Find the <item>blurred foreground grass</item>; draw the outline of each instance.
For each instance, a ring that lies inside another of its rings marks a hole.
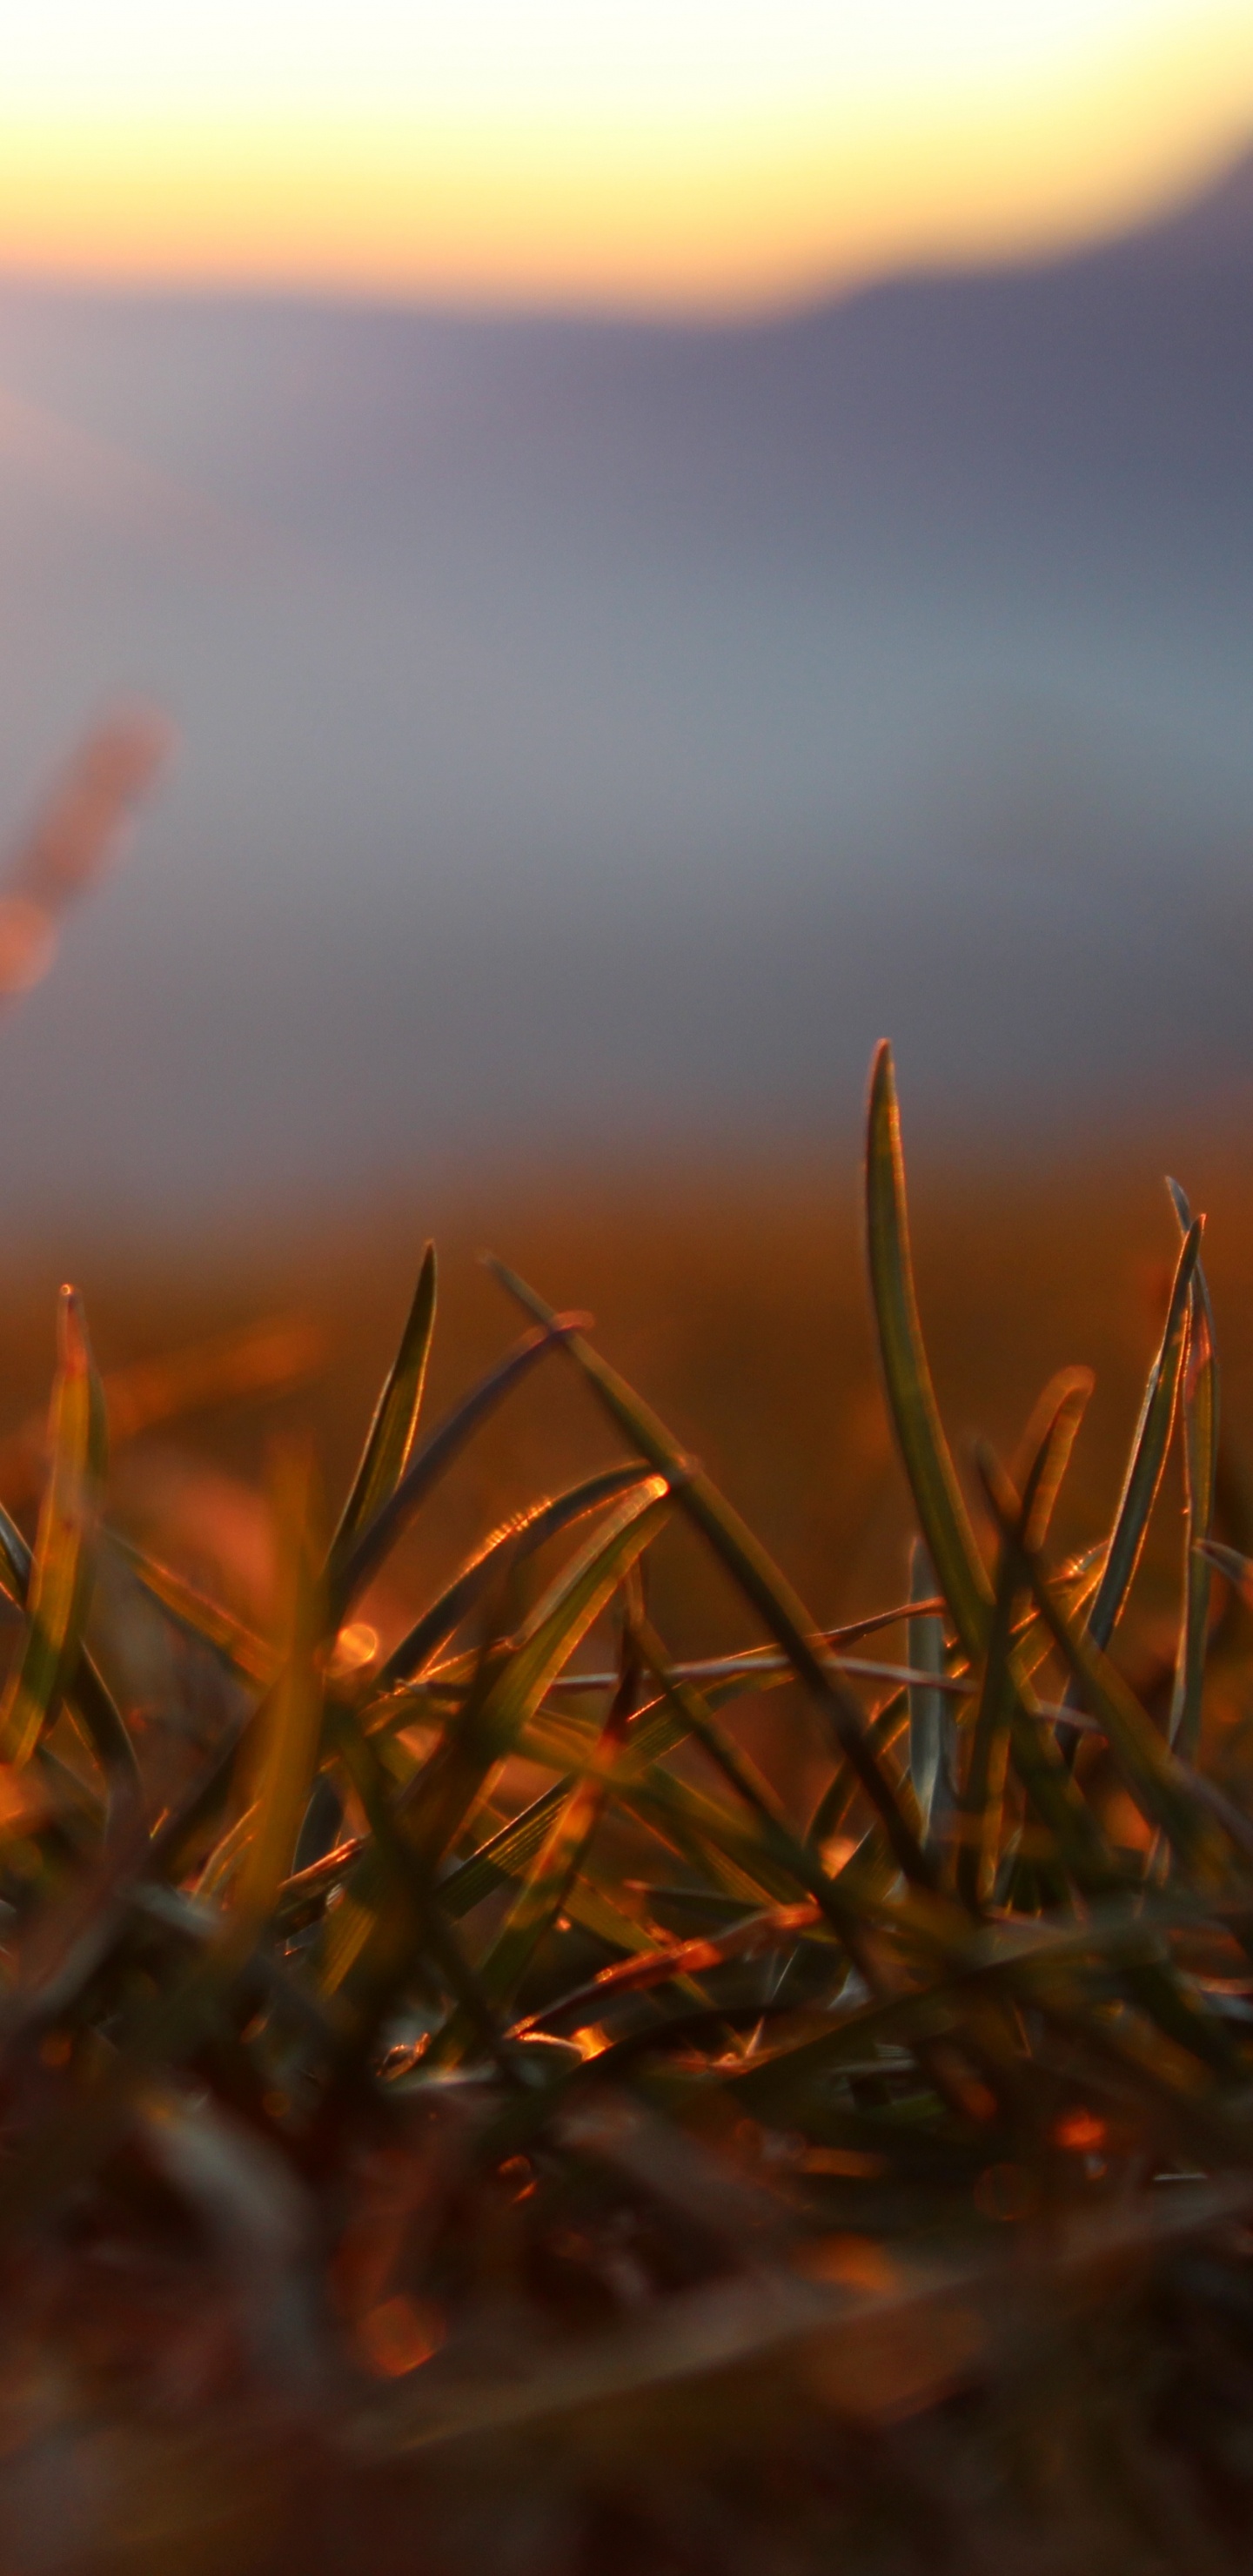
[[[1238,1169],[1205,1171],[1206,1250],[1185,1202],[1092,1157],[1072,1172],[938,1180],[914,1194],[917,1282],[941,1414],[917,1334],[889,1066],[871,1111],[867,1216],[818,1172],[531,1188],[443,1211],[439,1314],[407,1213],[148,1261],[87,1247],[81,1303],[62,1299],[51,1425],[31,1409],[49,1370],[52,1273],[34,1255],[3,1279],[0,1699],[0,2568],[26,2571],[479,2569],[487,2576],[1064,2569],[1241,2568],[1253,2506],[1253,1689],[1244,1457],[1253,1454],[1253,1213]],[[480,1268],[486,1238],[540,1294]],[[544,1298],[593,1310],[593,1328],[552,1320]],[[1224,1361],[1218,1437],[1210,1298]]]

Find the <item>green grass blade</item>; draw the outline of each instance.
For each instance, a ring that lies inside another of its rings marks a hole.
[[[354,1542],[396,1490],[409,1458],[419,1418],[435,1321],[437,1294],[436,1246],[426,1243],[415,1293],[394,1363],[382,1389],[358,1468],[331,1544],[327,1567],[327,1585],[333,1590]]]
[[[599,1472],[556,1498],[537,1503],[492,1534],[396,1647],[376,1676],[375,1688],[379,1698],[411,1677],[477,1607],[495,1578],[508,1551],[522,1541],[529,1552],[538,1549],[582,1517],[638,1485],[643,1471],[636,1465]]]
[[[0,1588],[16,1606],[24,1608],[27,1600],[33,1560],[30,1545],[4,1506],[0,1503]]]
[[[699,1744],[754,1819],[768,1857],[814,1899],[860,1965],[864,1964],[864,1945],[856,1912],[825,1868],[817,1851],[792,1832],[780,1803],[753,1764],[719,1726],[695,1686],[672,1676],[661,1644],[645,1623],[641,1631],[641,1645],[646,1661],[688,1735]]]
[[[365,1969],[358,1977],[365,2022],[375,2024],[390,1992],[427,1959],[453,2000],[458,2012],[510,2083],[513,2075],[502,2053],[498,2020],[439,1900],[426,1857],[401,1830],[384,1771],[351,1709],[337,1704],[329,1711],[336,1747],[364,1809],[373,1839],[371,1860],[390,1884],[391,1905],[374,1907],[368,1944],[354,1944],[349,1964]]]
[[[826,1661],[816,1625],[797,1595],[702,1469],[688,1457],[659,1420],[577,1331],[563,1345],[626,1440],[672,1483],[676,1503],[699,1530],[793,1665],[883,1822],[899,1865],[918,1884],[931,1885],[935,1873],[894,1785],[868,1740],[865,1718],[856,1697]],[[503,1264],[493,1260],[490,1267],[511,1296],[543,1322],[555,1319],[543,1300]]]
[[[440,1902],[458,1920],[501,1887],[520,1876],[541,1849],[555,1820],[561,1815],[578,1783],[570,1773],[491,1835],[439,1882]]]
[[[254,1799],[236,1818],[210,1854],[196,1879],[193,1892],[198,1901],[206,1902],[218,1898],[234,1873],[254,1834],[259,1814],[258,1804]]]
[[[971,1730],[969,1759],[961,1796],[961,1832],[957,1863],[957,1887],[971,1906],[982,1909],[992,1897],[999,1855],[1011,1722],[1020,1683],[1014,1659],[1014,1620],[1022,1582],[1021,1551],[1042,1539],[1092,1384],[1090,1373],[1066,1373],[1049,1388],[1034,1420],[1013,1539],[1002,1546],[980,1695]]]
[[[843,1825],[852,1801],[853,1785],[846,1770],[841,1768],[823,1794],[810,1825],[808,1839],[819,1846]],[[872,1744],[881,1753],[889,1751],[908,1723],[908,1693],[903,1688],[881,1703],[868,1723]],[[1058,1590],[1074,1611],[1083,1609],[1095,1588],[1104,1550],[1090,1551],[1076,1566],[1057,1578]],[[1034,1609],[1015,1634],[1016,1658],[1021,1678],[1027,1681],[1051,1648],[1048,1633]],[[948,1677],[970,1669],[960,1644],[945,1644],[942,1670]]]
[[[324,1600],[312,1538],[310,1478],[307,1465],[285,1461],[276,1495],[279,1615],[276,1638],[277,1677],[262,1707],[250,1741],[253,1824],[235,1879],[231,1938],[249,1945],[273,1912],[283,1880],[289,1875],[318,1757],[322,1715],[322,1683],[318,1652],[324,1629]]]
[[[1192,1761],[1200,1739],[1204,1671],[1209,1625],[1211,1568],[1203,1550],[1212,1533],[1216,1493],[1219,1425],[1219,1378],[1211,1303],[1203,1266],[1198,1258],[1191,1289],[1187,1354],[1182,1383],[1185,1513],[1184,1603],[1168,1737]],[[1187,1238],[1192,1222],[1188,1201],[1178,1183],[1168,1184],[1182,1234]]]
[[[587,1316],[553,1316],[541,1330],[527,1335],[472,1388],[412,1457],[398,1485],[347,1551],[330,1597],[331,1615],[336,1626],[377,1571],[413,1515],[480,1426],[547,1355],[587,1322]]]
[[[756,1912],[720,1933],[673,1940],[643,1955],[614,1964],[517,2025],[517,2035],[559,2024],[586,2028],[615,1998],[651,1991],[656,1986],[703,1974],[731,1961],[757,1958],[781,1947],[791,1950],[799,1933],[822,1934],[822,1914],[812,1898]]]
[[[540,1847],[551,1824],[577,1785],[577,1775],[567,1770],[554,1786],[502,1827],[440,1882],[440,1900],[453,1915],[463,1915],[526,1867]],[[664,1695],[646,1705],[632,1722],[617,1785],[633,1780],[638,1767],[650,1776],[656,1762],[688,1737],[687,1723]],[[704,1694],[710,1710],[736,1694],[735,1684]],[[526,1752],[541,1750],[533,1724],[518,1741]]]
[[[989,1501],[1007,1548],[1014,1552],[1056,1646],[1070,1668],[1082,1703],[1101,1726],[1128,1791],[1146,1819],[1165,1833],[1185,1868],[1207,1877],[1225,1875],[1230,1848],[1227,1837],[1217,1832],[1211,1810],[1198,1798],[1181,1764],[1145,1713],[1131,1689],[1091,1637],[1070,1619],[1043,1571],[1038,1556],[1023,1545],[1005,1494],[990,1480]]]
[[[1067,1367],[1056,1374],[1045,1387],[1026,1427],[1010,1479],[1025,1500],[1029,1486],[1033,1499],[1024,1532],[1026,1544],[1038,1552],[1045,1544],[1060,1489],[1095,1382],[1093,1372],[1085,1367]]]
[[[658,1474],[643,1481],[624,1497],[542,1596],[478,1706],[468,1704],[465,1717],[434,1756],[407,1803],[412,1829],[435,1861],[460,1829],[486,1775],[507,1755],[556,1674],[609,1603],[625,1575],[658,1534],[672,1508],[668,1481]]]
[[[81,1733],[95,1754],[105,1774],[131,1803],[141,1786],[139,1768],[131,1738],[120,1711],[91,1656],[83,1649],[65,1697]],[[0,1588],[18,1608],[26,1608],[33,1569],[33,1552],[19,1528],[0,1504]]]
[[[1130,1591],[1163,1472],[1173,1424],[1187,1340],[1192,1287],[1200,1250],[1202,1223],[1199,1219],[1187,1229],[1177,1265],[1160,1346],[1150,1369],[1115,1518],[1106,1563],[1088,1616],[1088,1632],[1100,1650],[1107,1648]]]
[[[628,1631],[619,1683],[595,1748],[592,1767],[577,1781],[550,1823],[533,1862],[521,1882],[507,1916],[479,1970],[480,1984],[494,2009],[508,2006],[539,1946],[563,1910],[573,1881],[581,1873],[610,1789],[606,1773],[620,1747],[637,1695],[639,1664]]]
[[[440,1908],[454,1921],[461,1919],[488,1896],[516,1879],[541,1847],[553,1818],[560,1813],[575,1783],[567,1776],[556,1787],[508,1822],[437,1883]],[[652,1949],[652,1937],[631,1917],[613,1905],[601,1886],[578,1876],[568,1890],[564,1911],[599,1937],[631,1954]]]
[[[1205,1558],[1245,1599],[1253,1608],[1253,1559],[1233,1547],[1213,1539],[1197,1543]]]
[[[636,1772],[624,1765],[614,1781],[615,1804],[626,1814],[636,1817],[683,1860],[702,1868],[713,1885],[749,1904],[760,1904],[763,1895],[775,1902],[794,1902],[799,1888],[807,1896],[816,1874],[810,1864],[802,1871],[782,1850],[751,1808],[738,1816],[677,1775],[653,1765]]]
[[[26,1637],[20,1657],[0,1703],[0,1759],[19,1767],[28,1762],[76,1669],[94,1573],[94,1549],[106,1455],[106,1431],[103,1394],[90,1352],[77,1293],[62,1289],[58,1316],[59,1362],[50,1423],[50,1461],[29,1580]]]
[[[135,1579],[179,1630],[210,1647],[244,1683],[267,1685],[276,1671],[273,1647],[230,1610],[110,1528],[108,1539]]]
[[[940,1418],[920,1327],[910,1252],[900,1125],[891,1052],[884,1042],[875,1055],[870,1093],[866,1167],[867,1244],[872,1300],[888,1404],[924,1540],[959,1637],[972,1662],[981,1657],[991,1606],[991,1593]]]
[[[510,1751],[549,1683],[613,1596],[627,1570],[657,1535],[670,1506],[666,1480],[655,1476],[632,1490],[548,1589],[513,1645],[501,1644],[485,1664],[483,1688],[471,1687],[461,1712],[399,1801],[400,1828],[431,1882],[473,1809],[487,1778]],[[335,1992],[370,1941],[370,1911],[377,1898],[379,1871],[377,1854],[364,1853],[327,1928],[321,1971],[325,1990]]]
[[[932,1852],[942,1849],[952,1803],[955,1775],[952,1712],[946,1692],[917,1682],[908,1688],[909,1769],[924,1837]],[[916,1671],[944,1676],[945,1643],[943,1620],[920,1610],[912,1611],[907,1628],[907,1660]],[[930,1601],[934,1594],[934,1573],[924,1543],[917,1541],[911,1553],[911,1599],[916,1602]]]

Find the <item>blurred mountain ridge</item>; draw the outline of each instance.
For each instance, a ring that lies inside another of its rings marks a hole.
[[[837,406],[835,466],[891,471],[911,449],[933,456],[947,433],[992,454],[1012,435],[1042,447],[1064,419],[1087,455],[1123,436],[1132,462],[1153,453],[1195,466],[1202,451],[1171,449],[1182,428],[1205,441],[1210,464],[1246,465],[1250,422],[1232,398],[1253,374],[1245,295],[1253,256],[1253,148],[1202,194],[1140,229],[1056,258],[906,274],[792,311],[729,324],[470,311],[306,296],[59,288],[0,280],[0,382],[73,418],[77,430],[221,484],[222,494],[300,516],[302,501],[326,505],[329,484],[374,485],[426,473],[472,474],[492,449],[495,471],[546,475],[559,488],[580,451],[608,489],[655,488],[667,460],[701,464],[708,489],[734,454],[752,471],[766,445],[832,481],[829,404]],[[1143,406],[1148,377],[1159,400]]]
[[[896,278],[834,302],[730,326],[455,312],[301,299],[0,286],[0,792],[16,822],[69,740],[115,696],[160,696],[182,728],[184,762],[139,855],[68,935],[57,971],[0,1030],[13,1106],[6,1164],[9,1211],[111,1201],[178,1213],[457,1156],[623,1149],[640,1138],[760,1147],[855,1116],[868,1045],[890,1027],[932,1125],[1054,1137],[1097,1090],[1116,1119],[1197,1113],[1247,1097],[1253,1066],[1246,997],[1253,954],[1253,154],[1201,196],[1138,232],[1049,262]]]

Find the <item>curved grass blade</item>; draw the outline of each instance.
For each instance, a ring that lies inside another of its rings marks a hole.
[[[234,1882],[230,1938],[249,1947],[273,1911],[280,1887],[290,1870],[318,1756],[322,1714],[322,1680],[318,1657],[325,1615],[312,1532],[311,1478],[306,1462],[284,1461],[276,1497],[279,1622],[276,1638],[277,1677],[263,1704],[250,1741],[253,1821]]]
[[[1099,1651],[1107,1648],[1130,1591],[1161,1480],[1170,1439],[1187,1341],[1194,1277],[1199,1257],[1203,1220],[1196,1220],[1186,1231],[1175,1272],[1162,1338],[1147,1380],[1103,1572],[1088,1617],[1087,1630]]]
[[[1253,1608],[1253,1560],[1235,1548],[1215,1540],[1198,1542],[1201,1552],[1209,1563],[1239,1592],[1249,1605]]]
[[[666,1669],[663,1651],[645,1622],[640,1629],[640,1648],[651,1670],[686,1721],[688,1730],[712,1759],[752,1814],[768,1856],[813,1898],[872,1993],[883,1989],[884,1963],[867,1937],[866,1910],[868,1883],[865,1872],[848,1871],[832,1878],[812,1845],[795,1837],[772,1792],[740,1751],[719,1729],[690,1685],[674,1683]],[[1004,2072],[1006,2053],[1002,2036],[986,2021],[972,2043],[973,2064],[986,2070],[996,2090],[989,2092],[980,2080],[973,2088],[958,2063],[933,2064],[930,2070],[939,2089],[960,2117],[980,2098],[994,2104]],[[902,1920],[916,1912],[920,1921],[944,1910],[927,1891],[913,1891],[897,1910]]]
[[[1014,1619],[1022,1581],[1022,1550],[1039,1548],[1092,1385],[1091,1372],[1064,1372],[1047,1390],[1028,1433],[1029,1450],[1012,1540],[1002,1544],[980,1696],[972,1727],[969,1760],[961,1797],[962,1832],[957,1859],[957,1886],[969,1904],[978,1910],[988,1903],[995,1884],[999,1854],[1011,1722],[1020,1684],[1014,1662]]]
[[[94,1577],[94,1548],[106,1454],[106,1429],[102,1391],[87,1341],[80,1303],[74,1290],[62,1289],[58,1317],[59,1367],[52,1401],[49,1468],[30,1573],[26,1607],[28,1624],[23,1650],[0,1705],[0,1759],[20,1768],[29,1760],[76,1670],[81,1647],[82,1629]]]
[[[582,1517],[637,1485],[646,1471],[631,1466],[599,1472],[556,1498],[535,1504],[491,1536],[395,1648],[377,1674],[371,1705],[407,1680],[467,1618],[494,1581],[509,1550],[522,1541],[529,1552],[537,1549]]]
[[[81,1649],[67,1700],[104,1772],[129,1803],[134,1801],[140,1789],[139,1769],[129,1732],[112,1696],[90,1655]],[[0,1504],[0,1589],[19,1609],[27,1608],[33,1569],[33,1555],[27,1539]]]
[[[554,1821],[559,1818],[578,1782],[570,1773],[492,1834],[439,1882],[440,1901],[451,1915],[459,1919],[523,1871],[541,1848]]]
[[[91,1657],[81,1647],[64,1702],[80,1734],[86,1739],[112,1789],[130,1807],[139,1796],[141,1788],[140,1769],[129,1732],[119,1708]]]
[[[543,1844],[553,1820],[559,1816],[575,1784],[569,1776],[502,1827],[438,1882],[439,1903],[454,1920],[460,1920],[491,1894],[518,1877]],[[630,1926],[630,1936],[620,1943],[631,1950],[650,1946],[648,1939],[625,1915],[620,1921]],[[568,1894],[565,1910],[580,1920],[589,1920],[580,1903],[579,1887],[575,1884]],[[604,1892],[598,1890],[597,1922],[601,1921],[600,1902]]]
[[[714,1876],[742,1901],[755,1906],[763,1893],[788,1895],[796,1879],[755,1847],[720,1809],[687,1784],[675,1782],[656,1769],[657,1758],[685,1739],[688,1730],[663,1697],[647,1705],[632,1723],[627,1750],[610,1783],[617,1798],[652,1832],[660,1831],[698,1869],[711,1863]],[[526,1869],[579,1784],[582,1771],[565,1773],[554,1787],[501,1827],[438,1883],[439,1902],[447,1914],[459,1919]],[[579,1877],[568,1891],[564,1909],[591,1930],[631,1952],[652,1949],[652,1940],[629,1918],[606,1906],[603,1890],[591,1888]],[[362,1847],[358,1843],[329,1858],[286,1890],[296,1907],[345,1874]],[[545,1754],[532,1726],[519,1735],[520,1750]]]
[[[419,1418],[433,1334],[437,1299],[437,1267],[435,1245],[427,1242],[414,1296],[394,1363],[381,1392],[359,1465],[331,1544],[327,1566],[327,1582],[332,1591],[357,1538],[396,1490],[408,1461]]]
[[[895,1787],[869,1742],[864,1715],[854,1694],[825,1659],[816,1624],[777,1568],[703,1470],[683,1452],[658,1418],[577,1332],[572,1330],[564,1345],[620,1431],[670,1483],[677,1503],[698,1528],[784,1652],[831,1729],[840,1753],[846,1758],[882,1820],[900,1868],[917,1884],[932,1885],[935,1873]],[[503,1264],[494,1259],[488,1264],[507,1292],[551,1329],[556,1319],[543,1300]]]
[[[440,1901],[455,1915],[466,1913],[528,1864],[540,1847],[551,1823],[577,1785],[577,1774],[567,1771],[554,1787],[502,1827],[440,1882]],[[664,1695],[646,1705],[633,1720],[622,1765],[618,1766],[615,1787],[631,1784],[640,1765],[650,1779],[657,1760],[687,1738],[687,1726]],[[712,1709],[734,1693],[728,1690],[706,1694],[706,1705]],[[532,1725],[521,1740],[527,1750],[542,1750]],[[685,1787],[684,1795],[699,1800],[699,1794]]]
[[[329,1712],[335,1746],[365,1811],[372,1837],[371,1859],[388,1886],[390,1902],[377,1905],[370,1927],[369,1956],[363,1960],[366,2016],[376,2022],[388,1996],[423,1947],[469,2028],[477,2033],[507,2082],[514,2083],[514,2071],[503,2054],[497,2020],[440,1902],[424,1855],[401,1831],[384,1772],[352,1709],[336,1703]],[[364,1947],[358,1939],[351,1952],[350,1965],[362,1960]]]
[[[944,1622],[924,1606],[910,1611],[907,1633],[907,1659],[916,1672],[930,1677],[907,1685],[910,1774],[927,1848],[938,1853],[945,1842],[953,1797],[955,1774],[952,1714],[943,1691],[934,1685],[944,1674]],[[919,1605],[930,1604],[934,1593],[934,1575],[924,1543],[917,1540],[911,1553],[911,1595]]]
[[[686,1731],[702,1748],[755,1820],[768,1856],[817,1904],[865,1973],[865,1945],[856,1911],[824,1866],[818,1853],[793,1834],[779,1801],[743,1751],[724,1733],[693,1686],[673,1678],[661,1642],[644,1622],[640,1632],[641,1650],[649,1667]]]
[[[842,1827],[852,1803],[853,1787],[846,1769],[839,1770],[819,1801],[809,1828],[808,1839],[819,1846]],[[903,1688],[882,1702],[869,1721],[869,1734],[876,1751],[889,1752],[907,1724],[908,1694]],[[1058,1589],[1073,1609],[1082,1609],[1095,1587],[1104,1549],[1090,1551],[1056,1578]],[[1020,1674],[1025,1682],[1051,1648],[1048,1633],[1034,1609],[1015,1633],[1015,1647]],[[968,1660],[959,1644],[945,1642],[943,1668],[946,1682],[969,1674]]]
[[[1057,1499],[1095,1382],[1093,1371],[1086,1367],[1068,1367],[1058,1372],[1045,1387],[1024,1430],[1019,1452],[1011,1468],[1011,1481],[1026,1502],[1030,1487],[1031,1506],[1023,1533],[1026,1546],[1038,1552],[1045,1545]]]
[[[1185,1516],[1184,1602],[1168,1737],[1189,1760],[1194,1760],[1200,1736],[1204,1672],[1209,1626],[1211,1570],[1204,1551],[1212,1532],[1217,1483],[1219,1387],[1212,1309],[1203,1266],[1198,1257],[1191,1289],[1187,1354],[1182,1383]],[[1186,1241],[1192,1222],[1188,1199],[1176,1181],[1167,1182],[1179,1225]]]
[[[21,1608],[25,1608],[32,1568],[32,1551],[25,1537],[4,1506],[0,1503],[0,1587],[11,1601]]]
[[[254,1833],[260,1809],[254,1799],[237,1817],[210,1854],[196,1880],[193,1892],[197,1901],[204,1902],[217,1898],[235,1870]]]
[[[846,1656],[842,1649],[881,1629],[906,1625],[912,1616],[942,1616],[946,1605],[939,1595],[910,1600],[836,1628],[816,1631],[815,1642],[845,1669],[878,1678],[882,1669],[891,1677],[898,1667],[881,1667]],[[671,1669],[698,1682],[759,1676],[767,1689],[778,1676],[795,1679],[789,1657],[771,1647],[754,1647],[717,1657],[676,1663]],[[609,1689],[615,1685],[613,1673],[562,1676],[561,1689]]]
[[[477,1707],[471,1697],[461,1720],[414,1783],[405,1800],[410,1828],[435,1860],[450,1846],[487,1774],[509,1753],[554,1676],[611,1600],[622,1579],[656,1537],[671,1509],[671,1490],[665,1477],[657,1474],[638,1483],[543,1594]]]
[[[107,1542],[120,1556],[134,1578],[179,1630],[210,1647],[244,1683],[268,1685],[275,1673],[275,1655],[272,1645],[231,1611],[111,1528]]]
[[[1092,1639],[1069,1618],[1035,1555],[1019,1538],[1011,1502],[998,1477],[988,1479],[989,1502],[1007,1549],[1013,1551],[1054,1641],[1073,1674],[1081,1702],[1100,1723],[1129,1792],[1147,1821],[1163,1830],[1184,1868],[1208,1879],[1226,1875],[1228,1837],[1216,1834],[1212,1813],[1196,1794],[1182,1765],[1146,1715],[1129,1686]]]
[[[628,1494],[544,1594],[516,1643],[501,1646],[485,1662],[482,1687],[472,1686],[460,1713],[397,1803],[398,1827],[432,1879],[471,1812],[488,1776],[509,1752],[552,1678],[606,1606],[626,1572],[659,1531],[671,1501],[666,1480],[655,1476]],[[322,1978],[331,1992],[339,1985],[370,1938],[370,1916],[379,1888],[379,1855],[366,1850],[328,1927]]]
[[[870,1092],[866,1168],[867,1245],[872,1299],[888,1403],[922,1531],[946,1603],[968,1657],[976,1662],[983,1652],[992,1595],[940,1419],[921,1332],[911,1262],[900,1126],[891,1050],[885,1041],[875,1053]]]
[[[572,1884],[583,1868],[609,1793],[609,1773],[636,1703],[641,1664],[630,1626],[624,1632],[622,1663],[618,1686],[589,1766],[553,1818],[532,1864],[518,1889],[507,1916],[479,1970],[480,1984],[493,2008],[502,2009],[511,2001],[538,1947],[562,1912]],[[440,2063],[456,2057],[456,2033],[448,2033],[440,2053]]]
[[[345,1553],[336,1581],[329,1589],[330,1618],[337,1628],[356,1597],[370,1581],[425,1498],[481,1424],[547,1354],[577,1332],[589,1319],[584,1315],[551,1316],[542,1329],[524,1336],[510,1353],[485,1374],[413,1455],[398,1485]]]
[[[577,2016],[575,2028],[595,2020],[605,2004],[621,1995],[646,1992],[658,1985],[705,1974],[732,1960],[755,1958],[781,1946],[790,1948],[799,1933],[823,1933],[821,1908],[810,1898],[754,1914],[719,1934],[669,1942],[646,1955],[614,1964],[516,2025],[512,2036],[521,2037]]]

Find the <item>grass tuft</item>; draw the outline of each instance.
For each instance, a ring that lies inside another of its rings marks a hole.
[[[529,1331],[431,1430],[418,1425],[436,1318],[433,1251],[331,1538],[307,1459],[282,1456],[273,1475],[274,1590],[264,1631],[110,1526],[103,1395],[77,1300],[66,1292],[38,1531],[0,1530],[13,1637],[0,1707],[0,2268],[0,2513],[13,2537],[5,2568],[400,2569],[421,2515],[424,2566],[513,2570],[1040,2568],[1239,2567],[1253,2494],[1253,1830],[1223,1756],[1230,1710],[1249,1685],[1227,1602],[1253,1591],[1253,1565],[1220,1534],[1217,1367],[1199,1221],[1172,1184],[1182,1249],[1111,1524],[1060,1563],[1048,1540],[1092,1381],[1075,1369],[1050,1384],[1009,1467],[982,1444],[961,1472],[939,1416],[912,1274],[899,1113],[886,1049],[873,1076],[866,1164],[870,1291],[884,1387],[917,1527],[902,1593],[834,1631],[804,1602],[703,1468],[599,1353],[588,1327],[494,1264]],[[561,1364],[581,1381],[614,1446],[598,1471],[489,1530],[383,1650],[358,1615],[456,1460],[517,1386]],[[659,1626],[648,1583],[653,1549],[682,1523],[738,1601],[739,1650],[678,1656]],[[1175,1443],[1186,1497],[1175,1641],[1147,1679],[1122,1654],[1128,1600]],[[128,1693],[121,1598],[186,1686],[139,1710]]]

